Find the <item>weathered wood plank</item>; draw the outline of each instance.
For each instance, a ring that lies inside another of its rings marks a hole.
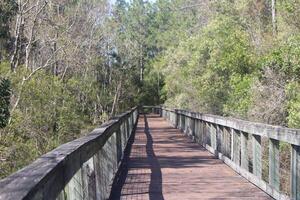
[[[212,124],[210,126],[211,142],[211,147],[216,150],[217,150],[217,132],[216,125]]]
[[[300,199],[300,147],[298,146],[293,145],[292,147],[291,158],[291,199],[296,200]]]
[[[232,142],[232,146],[231,150],[232,154],[231,158],[233,162],[240,166],[240,155],[241,149],[240,132],[236,130],[232,129],[231,132]]]
[[[262,154],[261,141],[261,137],[257,135],[253,135],[252,138],[252,143],[253,161],[253,174],[259,178],[261,179],[262,175]]]
[[[217,149],[215,149],[219,152],[221,152],[222,144],[222,133],[221,129],[219,125],[216,125],[216,133],[217,145]]]
[[[241,133],[241,167],[246,170],[249,171],[249,162],[248,145],[248,140],[249,136],[248,133],[242,132]]]
[[[279,190],[280,186],[280,176],[279,172],[280,168],[280,163],[279,158],[280,160],[279,151],[279,141],[277,140],[270,139],[269,142],[269,184],[275,188],[277,190]]]

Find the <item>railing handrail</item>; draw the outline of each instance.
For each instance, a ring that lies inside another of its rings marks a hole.
[[[16,199],[40,199],[38,195],[48,195],[42,199],[56,199],[59,194],[74,175],[81,167],[83,164],[99,151],[114,132],[118,130],[123,120],[127,119],[127,117],[137,110],[137,106],[128,111],[111,119],[107,122],[103,124],[98,128],[94,129],[91,133],[85,136],[64,144],[49,152],[43,155],[32,163],[15,173],[0,181],[0,200]]]
[[[179,114],[183,115],[208,122],[218,124],[227,127],[235,129],[239,131],[245,132],[277,140],[291,144],[300,146],[300,129],[296,129],[279,126],[261,123],[257,122],[253,122],[245,120],[230,117],[226,117],[209,114],[207,114],[178,109],[173,109],[162,107],[165,110],[172,112],[176,112]]]

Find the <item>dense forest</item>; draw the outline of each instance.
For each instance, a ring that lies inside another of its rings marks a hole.
[[[300,127],[300,0],[158,0],[154,1],[136,0],[117,0],[113,2],[108,0],[1,0],[0,5],[0,177],[3,177],[26,165],[36,158],[61,144],[83,135],[112,116],[136,105],[153,105],[164,104],[168,106],[233,117],[296,128]]]

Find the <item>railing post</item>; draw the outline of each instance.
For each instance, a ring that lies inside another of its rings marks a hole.
[[[291,199],[296,200],[300,199],[300,147],[295,145],[292,145],[291,156]]]
[[[277,140],[269,139],[269,184],[275,188],[277,190],[279,190],[280,186],[280,180],[279,171],[280,167],[279,156],[279,141]]]
[[[211,141],[211,147],[215,150],[217,150],[217,129],[215,124],[211,124],[210,127],[210,131],[211,137],[210,135]]]
[[[199,121],[196,117],[194,121],[195,127],[194,125],[195,136],[195,140],[198,144],[199,142]]]
[[[126,127],[126,131],[127,139],[129,139],[131,133],[130,128],[130,123],[129,118],[126,118],[125,121]]]
[[[102,200],[102,196],[104,192],[103,191],[103,175],[102,171],[103,169],[101,165],[102,165],[101,160],[101,149],[100,151],[96,153],[93,157],[93,160],[95,168],[95,177],[96,195],[96,199],[98,200]],[[68,200],[70,199],[68,198],[67,198]]]
[[[109,140],[108,141],[109,146],[110,150],[110,154],[112,163],[112,174],[113,174],[117,171],[118,167],[118,154],[117,150],[118,151],[117,147],[116,143],[117,145],[117,132],[114,132],[111,136]],[[127,122],[127,119],[126,120]]]
[[[174,112],[175,116],[175,129],[176,127],[178,130],[179,126],[178,128],[179,123],[179,119],[178,114],[179,116],[178,111],[176,108]]]
[[[240,141],[240,132],[236,130],[232,129],[231,130],[231,135],[232,133],[231,138],[232,138],[231,151],[231,158],[235,164],[236,163],[239,167],[240,165],[240,152],[241,148]]]
[[[189,137],[193,137],[193,124],[192,113],[190,112],[186,115],[189,115],[185,118],[187,119],[186,128],[186,133]]]
[[[195,141],[195,136],[196,128],[195,124],[196,118],[195,120],[196,114],[195,113],[191,113],[191,128],[193,141]]]
[[[218,152],[222,152],[221,148],[222,146],[222,134],[220,126],[216,124],[216,149]]]
[[[253,161],[253,174],[259,178],[261,179],[262,177],[262,159],[261,142],[261,136],[256,135],[252,135],[252,139]]]
[[[188,135],[189,129],[188,131],[189,125],[189,117],[187,116],[187,112],[185,112],[184,118],[185,124],[184,129],[184,133]]]
[[[220,145],[220,152],[224,155],[226,154],[225,149],[226,151],[225,144],[225,130],[224,130],[225,128],[223,126],[219,125],[218,127],[219,131]]]
[[[222,148],[222,154],[228,157],[229,158],[231,158],[231,142],[232,142],[230,138],[231,138],[231,132],[228,127],[223,127],[221,128],[222,132],[222,137],[221,142],[222,140],[222,145],[221,150]]]
[[[183,133],[185,126],[185,117],[182,112],[181,110],[181,130]]]
[[[116,133],[116,140],[117,156],[117,160],[118,162],[121,161],[122,155],[123,157],[122,144],[122,140],[120,128],[119,128],[117,132]]]
[[[250,134],[243,132],[241,132],[241,167],[247,170],[248,172],[249,170],[249,163],[248,146],[248,135]]]
[[[126,145],[127,137],[126,139],[125,125],[123,121],[121,121],[120,129],[121,131],[121,136],[122,140],[121,138],[122,144],[122,151],[124,151]]]
[[[199,120],[199,132],[200,144],[205,147],[204,142],[204,124],[203,120]]]
[[[206,135],[205,133],[206,139],[206,144],[210,146],[212,146],[211,143],[211,135],[212,137],[211,128],[211,124],[207,122],[205,124],[205,131]]]
[[[202,120],[202,124],[203,136],[203,145],[205,148],[208,140],[207,135],[208,134],[207,129],[207,123],[203,121]]]

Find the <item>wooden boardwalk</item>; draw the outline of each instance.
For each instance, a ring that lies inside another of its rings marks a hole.
[[[155,115],[148,115],[144,118],[141,114],[138,124],[135,136],[132,142],[132,148],[127,149],[125,156],[125,161],[121,166],[119,173],[114,182],[110,199],[127,199],[144,200],[148,199],[153,200],[174,199],[178,200],[213,199],[273,199],[258,188],[236,173],[221,161],[216,158],[202,147],[194,143],[162,118]]]

